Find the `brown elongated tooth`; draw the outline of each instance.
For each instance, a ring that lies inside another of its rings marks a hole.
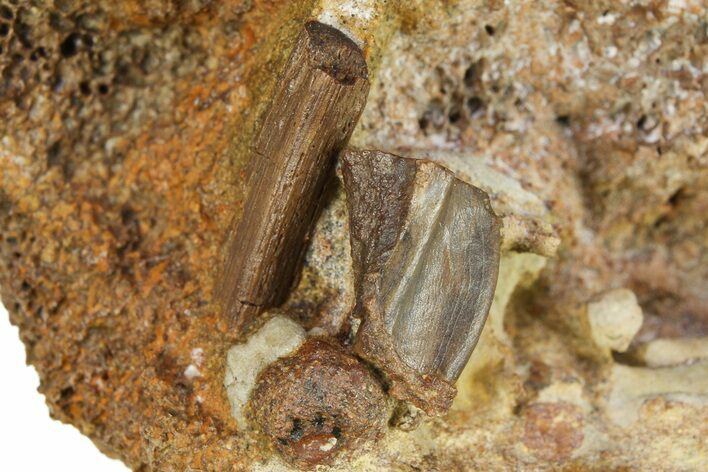
[[[409,401],[429,414],[440,414],[448,409],[456,393],[454,385],[478,341],[490,307],[496,285],[499,264],[500,224],[485,192],[456,178],[450,171],[432,162],[405,158],[378,151],[344,151],[342,167],[349,211],[351,239],[357,297],[355,314],[363,320],[354,340],[354,351],[382,371],[390,384],[389,394],[397,398]]]
[[[357,45],[337,29],[317,22],[308,22],[305,27],[282,73],[254,144],[250,165],[250,188],[238,227],[229,244],[224,272],[220,284],[219,293],[228,315],[239,325],[262,308],[279,304],[288,292],[303,256],[308,236],[321,205],[326,183],[331,178],[336,156],[347,142],[365,104],[369,88],[367,65],[362,52]]]

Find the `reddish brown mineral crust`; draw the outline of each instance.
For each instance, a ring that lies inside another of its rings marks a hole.
[[[523,411],[524,427],[524,443],[537,458],[547,461],[559,461],[567,458],[582,444],[584,435],[583,430],[583,417],[578,407],[574,405],[562,402],[555,403],[539,403],[531,405]]]
[[[337,454],[347,450],[353,451],[364,443],[380,436],[385,428],[387,417],[386,397],[381,386],[369,370],[360,362],[340,347],[322,339],[309,339],[292,355],[275,362],[260,374],[249,405],[250,415],[286,459],[294,464],[304,467],[331,462]]]
[[[153,2],[76,1],[15,4],[15,24],[2,39],[0,97],[0,280],[3,302],[27,346],[27,360],[35,366],[53,418],[73,426],[92,439],[100,450],[137,470],[246,470],[259,451],[246,447],[223,393],[222,360],[234,336],[213,301],[215,268],[221,260],[224,236],[243,197],[239,176],[244,160],[233,156],[247,130],[241,112],[253,106],[257,91],[275,82],[273,68],[286,61],[276,47],[285,37],[292,42],[310,10],[306,3],[295,5],[272,0],[177,3],[160,0]],[[189,379],[184,376],[194,348],[205,350],[199,376]],[[60,45],[75,32],[83,38],[74,55],[63,55]],[[15,31],[34,44],[31,50],[22,45]],[[258,49],[272,50],[269,56],[253,52]],[[32,119],[28,121],[28,105],[33,104]],[[43,48],[47,54],[29,58]]]
[[[343,160],[343,174],[350,216],[352,251],[357,289],[357,311],[363,322],[355,340],[355,352],[373,363],[385,373],[391,383],[390,392],[394,397],[410,401],[428,413],[439,414],[448,409],[455,394],[454,382],[459,376],[478,340],[492,301],[498,272],[500,243],[499,222],[484,192],[455,178],[451,172],[432,162],[404,158],[377,151],[346,151]]]
[[[308,236],[321,205],[326,183],[331,178],[335,157],[347,142],[366,102],[369,86],[366,62],[359,47],[338,30],[320,23],[309,22],[300,36],[285,69],[279,79],[279,84],[264,118],[250,158],[250,190],[238,228],[228,250],[227,261],[220,290],[227,314],[238,324],[253,316],[256,308],[280,303],[292,285],[294,275],[302,259]]]

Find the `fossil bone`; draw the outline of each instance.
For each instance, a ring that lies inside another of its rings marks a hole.
[[[250,189],[235,236],[230,243],[220,294],[228,315],[240,325],[254,309],[280,304],[289,290],[304,253],[306,242],[319,209],[327,180],[331,177],[335,158],[347,142],[365,104],[369,86],[366,62],[358,46],[337,29],[317,22],[309,22],[300,36],[282,74],[254,145],[251,160]]]

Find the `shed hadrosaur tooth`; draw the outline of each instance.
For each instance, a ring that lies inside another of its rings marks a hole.
[[[477,343],[489,311],[497,281],[500,249],[500,224],[485,192],[456,178],[450,171],[433,162],[406,158],[378,151],[344,151],[342,168],[349,212],[351,240],[357,298],[355,315],[363,320],[354,340],[354,351],[385,374],[391,396],[410,402],[430,414],[441,414],[448,409],[456,393],[454,385]]]
[[[259,309],[280,304],[290,289],[305,252],[307,239],[319,210],[327,181],[332,177],[336,157],[346,144],[365,105],[369,87],[367,64],[360,48],[339,30],[317,22],[307,22],[281,75],[257,136],[251,153],[249,191],[241,218],[229,247],[223,276],[220,283],[219,293],[228,315],[237,324],[242,324]]]

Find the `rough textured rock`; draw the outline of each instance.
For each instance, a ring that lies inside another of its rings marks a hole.
[[[705,367],[695,356],[681,355],[686,364],[654,368],[631,356],[637,346],[658,339],[680,339],[708,335],[708,117],[708,26],[704,1],[632,0],[621,2],[456,0],[420,2],[227,0],[119,2],[0,0],[0,283],[3,300],[37,370],[52,416],[77,427],[107,453],[141,470],[288,470],[233,419],[223,383],[228,348],[249,334],[227,329],[212,298],[229,230],[243,206],[246,161],[256,126],[301,26],[309,18],[336,18],[363,41],[373,87],[352,144],[439,161],[487,194],[504,227],[499,281],[487,323],[473,356],[457,382],[458,395],[447,416],[422,422],[413,433],[390,429],[374,446],[328,467],[332,470],[608,469],[705,470],[708,409],[705,404]],[[354,299],[346,209],[342,188],[335,188],[315,231],[301,278],[285,306],[304,326],[346,339]],[[583,306],[600,295],[618,287],[634,292],[645,319],[625,358],[587,351],[576,335]],[[632,421],[613,421],[629,406]]]

